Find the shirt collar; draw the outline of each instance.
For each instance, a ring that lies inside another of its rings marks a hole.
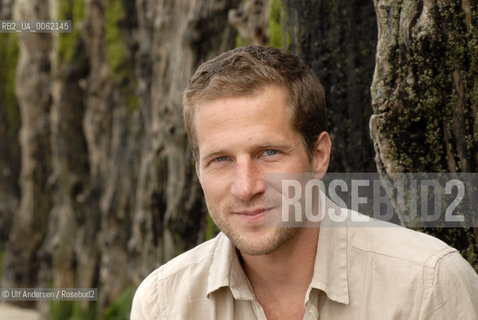
[[[324,291],[329,299],[345,304],[349,303],[348,281],[347,270],[347,229],[345,224],[332,223],[328,218],[329,209],[337,210],[341,210],[338,206],[329,199],[325,197],[326,203],[326,207],[325,218],[321,223],[313,276],[310,287]]]
[[[347,242],[347,229],[345,225],[338,225],[325,218],[321,223],[313,276],[310,287],[324,291],[329,299],[345,304],[349,303],[346,248]],[[247,277],[244,272],[237,255],[234,247],[228,238],[221,232],[217,237],[217,244],[214,249],[213,257],[211,266],[209,270],[207,292],[208,298],[214,292],[223,287],[229,287],[235,299],[240,300],[251,300],[254,298],[251,286]],[[340,210],[340,208],[328,198],[326,198],[326,207],[327,213],[329,209]],[[329,216],[325,213],[325,217]]]
[[[229,287],[235,300],[253,300],[254,298],[251,286],[247,277],[241,265],[235,248],[227,237],[221,232],[217,237],[217,244],[214,249],[213,258],[212,263],[209,270],[207,290],[207,297],[210,297],[212,293],[223,287]]]

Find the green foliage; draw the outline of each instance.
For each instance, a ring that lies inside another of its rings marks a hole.
[[[249,42],[240,35],[238,31],[237,33],[235,43],[235,47],[249,46]],[[244,5],[250,0],[242,0],[242,6],[246,6]]]
[[[278,4],[273,2],[280,2],[279,3],[279,7],[281,7],[280,26],[281,30],[280,30],[282,37],[281,42],[282,46],[281,48],[292,51],[292,44],[291,33],[293,33],[293,29],[291,25],[290,19],[287,13],[287,2],[280,0],[272,0],[271,9],[271,18],[272,16],[272,11],[278,9],[273,7],[277,7]],[[272,40],[272,34],[271,37],[271,43],[278,40]]]
[[[84,320],[95,319],[96,313],[96,306],[92,304],[85,312],[81,307],[80,303],[74,301],[72,309],[72,313],[69,319],[67,320]]]
[[[103,319],[108,320],[129,320],[129,314],[131,309],[131,305],[133,297],[133,288],[128,288],[122,292],[105,310]]]
[[[137,109],[138,105],[139,104],[137,95],[136,95],[131,91],[129,91],[128,102],[127,115],[129,116]]]
[[[72,28],[71,33],[60,33],[58,41],[57,58],[60,63],[66,63],[70,62],[73,57],[74,49],[80,36],[80,31],[79,24],[84,20],[85,16],[85,7],[84,0],[77,0],[73,1],[59,1],[58,20],[72,20]]]
[[[236,38],[236,42],[235,46],[237,47],[248,46],[249,44],[249,42],[245,39],[238,33],[237,32]]]
[[[272,0],[271,5],[270,11],[269,26],[269,45],[274,47],[281,48],[283,47],[282,41],[283,37],[282,30],[282,15],[281,0]]]
[[[49,315],[48,316],[48,320],[62,320],[69,319],[72,313],[72,303],[68,301],[52,301],[50,305]]]
[[[84,320],[95,319],[96,311],[96,303],[91,303],[86,311],[81,305],[82,301],[51,301],[50,308],[48,316],[48,320]]]
[[[6,113],[8,136],[12,137],[15,136],[20,126],[20,114],[18,104],[15,93],[15,71],[18,58],[18,52],[17,33],[2,33],[0,36],[0,61],[2,61],[2,68],[0,68],[0,97],[7,108],[3,111]]]
[[[125,320],[129,319],[130,310],[133,297],[133,290],[130,286],[122,292],[99,316],[98,305],[97,303],[91,303],[86,311],[82,308],[81,301],[53,301],[50,305],[50,310],[48,320],[88,320],[97,318],[107,320]]]
[[[127,45],[125,32],[121,27],[126,19],[126,14],[122,0],[109,0],[105,8],[105,25],[106,55],[107,61],[110,68],[113,81],[120,87],[126,97],[126,101],[128,101],[128,107],[127,112],[129,116],[138,106],[138,99],[134,92],[135,82],[134,78],[133,61],[129,54],[130,50]]]
[[[270,10],[269,24],[268,25],[269,41],[268,45],[273,47],[282,48],[283,43],[282,20],[282,7],[281,0],[272,0]],[[250,43],[245,39],[238,33],[236,36],[236,42],[235,46],[238,47],[244,46],[248,46]],[[248,0],[242,0],[243,6]],[[290,38],[286,35],[288,40]]]
[[[105,19],[105,33],[107,48],[107,61],[113,73],[117,78],[125,76],[124,72],[123,63],[128,60],[126,53],[129,51],[125,44],[124,37],[120,28],[120,22],[125,19],[125,12],[123,7],[122,0],[110,0],[106,6]]]
[[[105,34],[107,54],[107,61],[112,73],[113,79],[118,83],[120,83],[131,76],[132,62],[128,54],[130,50],[127,46],[124,31],[121,27],[126,18],[126,14],[125,9],[121,0],[109,0],[105,12]]]
[[[205,240],[208,240],[214,238],[220,231],[218,227],[215,224],[209,215],[208,214],[206,220],[207,218],[205,233]]]

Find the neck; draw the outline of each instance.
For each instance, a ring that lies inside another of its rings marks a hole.
[[[288,292],[292,294],[304,297],[313,275],[317,246],[319,232],[319,228],[303,228],[298,230],[288,241],[271,254],[254,256],[242,254],[243,267],[255,293],[258,297],[262,294],[271,295],[275,295]]]

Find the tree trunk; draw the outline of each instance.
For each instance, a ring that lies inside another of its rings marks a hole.
[[[20,113],[17,99],[14,92],[15,78],[15,69],[18,57],[18,48],[16,35],[12,33],[0,33],[0,61],[4,61],[0,69],[0,252],[4,250],[2,244],[7,241],[9,232],[11,228],[14,213],[18,206],[20,195],[20,190],[18,182],[20,167],[20,147],[18,139],[18,135],[20,126]],[[13,14],[13,7],[12,3],[2,0],[0,3],[0,20],[12,20]]]
[[[375,0],[379,31],[375,72],[372,87],[372,104],[374,112],[370,122],[371,134],[375,143],[377,168],[389,179],[394,180],[394,172],[476,172],[478,168],[478,6],[477,0],[461,1],[403,1],[399,2]],[[443,229],[424,229],[459,249],[478,271],[477,253],[478,221],[473,221],[475,229]]]
[[[315,1],[293,0],[282,0],[284,15],[282,19],[284,33],[283,38],[284,47],[302,57],[314,70],[324,86],[326,92],[328,115],[328,128],[333,144],[329,172],[376,172],[373,162],[374,151],[368,131],[368,124],[372,111],[370,107],[370,84],[372,80],[377,32],[373,3],[367,0],[323,0]]]
[[[48,57],[52,47],[52,36],[48,34],[18,33],[18,43],[20,51],[16,73],[15,84],[15,90],[21,113],[21,124],[20,139],[22,160],[20,184],[21,190],[21,198],[19,207],[14,216],[4,259],[2,287],[36,287],[38,282],[42,249],[42,245],[47,233],[49,216],[53,201],[51,192],[49,188],[48,179],[52,169],[51,157],[49,112],[51,104],[49,85],[51,78],[51,62]],[[17,1],[15,5],[15,18],[20,19],[31,20],[50,19],[47,1],[37,0],[35,1]]]
[[[372,78],[376,40],[376,23],[372,1],[322,0],[318,1],[284,0],[250,1],[238,10],[242,0],[135,0],[89,0],[67,1],[43,0],[14,0],[16,20],[71,19],[74,25],[72,34],[1,34],[0,56],[15,60],[15,47],[11,39],[18,38],[19,54],[15,83],[15,90],[21,115],[21,175],[19,187],[14,186],[20,169],[14,165],[20,154],[15,149],[15,99],[4,83],[11,83],[8,68],[0,68],[0,133],[7,132],[7,136],[0,135],[0,171],[9,173],[0,177],[0,231],[10,229],[2,270],[2,287],[99,287],[99,310],[111,304],[129,287],[134,287],[157,266],[204,240],[206,211],[182,124],[181,107],[182,91],[198,64],[235,45],[236,34],[227,17],[251,43],[282,45],[303,57],[317,73],[327,90],[330,130],[334,143],[331,172],[375,171],[367,129],[371,100],[368,89]],[[458,4],[404,1],[397,3],[376,0],[379,34],[376,71],[372,88],[374,113],[371,123],[379,171],[390,174],[396,171],[475,171],[478,162],[476,146],[477,136],[477,0],[462,1]],[[469,241],[471,233],[452,230],[464,249],[476,250]],[[13,1],[0,0],[2,17]],[[3,212],[15,212],[13,219],[7,219]],[[49,302],[40,305],[45,314],[48,310]]]
[[[37,0],[33,1],[15,0],[17,20],[72,19],[74,31],[70,34],[40,34],[18,33],[20,56],[16,74],[16,92],[22,117],[21,138],[22,155],[20,207],[15,213],[3,265],[3,287],[98,287],[100,310],[112,303],[127,288],[136,287],[143,278],[156,267],[180,253],[203,241],[206,212],[183,127],[181,107],[182,91],[199,63],[233,47],[236,34],[227,20],[229,10],[238,7],[240,0],[195,1],[111,0],[57,1]],[[40,305],[46,314],[48,302]]]
[[[152,108],[141,110],[141,118],[145,127],[146,135],[142,146],[141,171],[139,171],[137,200],[131,238],[129,242],[131,253],[137,255],[135,268],[139,270],[133,279],[135,284],[151,270],[151,266],[157,266],[204,240],[205,208],[200,187],[196,177],[192,156],[188,147],[182,121],[181,101],[183,91],[187,82],[199,64],[223,51],[233,48],[236,34],[227,22],[228,10],[238,5],[238,1],[225,0],[212,3],[207,1],[168,1],[159,5],[155,10],[161,18],[150,14],[151,10],[146,7],[149,2],[143,2],[140,31],[144,40],[140,42],[136,74],[142,74],[139,85],[140,91],[139,98]]]

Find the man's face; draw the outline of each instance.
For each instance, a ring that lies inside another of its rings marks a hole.
[[[224,98],[201,103],[197,107],[195,115],[195,125],[199,152],[196,167],[199,179],[203,189],[210,214],[216,224],[242,253],[252,255],[267,254],[273,252],[296,233],[298,228],[271,228],[265,226],[265,216],[281,209],[279,204],[274,208],[266,207],[264,202],[265,188],[265,172],[285,172],[316,172],[315,157],[309,158],[300,134],[292,128],[289,108],[287,104],[287,92],[283,87],[269,86],[253,96]]]

